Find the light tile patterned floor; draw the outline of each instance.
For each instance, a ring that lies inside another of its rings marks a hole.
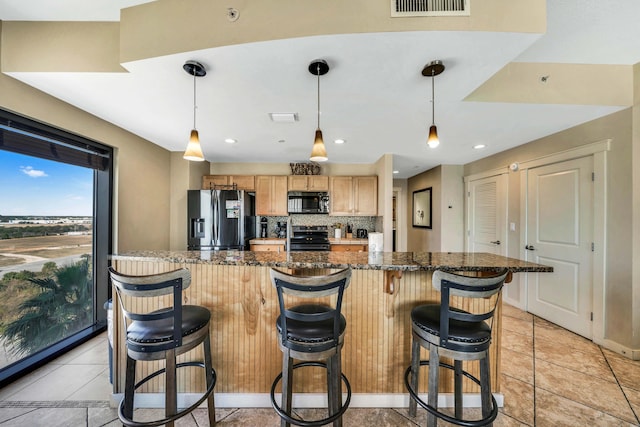
[[[506,305],[504,310],[501,383],[506,405],[501,410],[494,426],[640,426],[640,361],[633,361],[600,347],[585,339],[537,317]],[[115,409],[109,407],[108,359],[106,333],[0,390],[0,427],[17,426],[42,427],[71,426],[120,426]],[[373,409],[350,408],[344,416],[344,426],[407,426],[426,425],[425,413],[420,411],[416,419],[409,418],[406,410],[385,408]],[[280,425],[278,417],[271,408],[247,409],[221,409],[216,410],[218,425],[226,427],[253,426],[267,427]],[[206,409],[199,409],[175,424],[180,427],[207,427]],[[146,410],[142,416],[152,417],[160,414],[155,410]],[[313,416],[313,410],[297,411],[302,415]],[[472,417],[477,410],[465,410]],[[439,426],[448,426],[443,421]]]

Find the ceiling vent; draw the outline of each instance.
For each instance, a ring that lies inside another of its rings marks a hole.
[[[470,16],[469,4],[469,0],[391,0],[391,17],[413,17],[436,16]]]

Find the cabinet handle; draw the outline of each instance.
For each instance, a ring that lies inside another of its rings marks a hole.
[[[499,240],[495,240],[497,241],[491,241],[490,243],[497,245],[500,245],[501,243],[501,241]]]
[[[534,246],[532,245],[526,245],[525,248],[527,250],[531,250],[531,251],[535,250]]]

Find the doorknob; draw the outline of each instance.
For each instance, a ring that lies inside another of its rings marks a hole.
[[[495,240],[497,241],[491,241],[490,243],[497,245],[500,245],[501,244],[500,240]]]
[[[531,251],[535,250],[534,246],[532,245],[526,245],[525,248],[527,250],[533,250]]]

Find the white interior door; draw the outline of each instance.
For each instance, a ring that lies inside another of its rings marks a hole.
[[[593,304],[592,295],[592,241],[593,228],[592,217],[593,207],[592,156],[530,169],[527,173],[527,237],[525,245],[526,260],[554,267],[554,273],[529,273],[527,288],[527,310],[532,313],[588,338],[592,338],[592,327],[591,316]]]
[[[468,182],[468,209],[467,250],[471,252],[486,252],[506,256],[506,221],[507,209],[506,186],[507,175],[498,175]]]

